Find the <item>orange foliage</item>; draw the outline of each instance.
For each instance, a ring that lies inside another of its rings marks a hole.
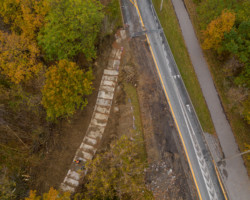
[[[20,34],[21,33],[25,36],[30,39],[35,39],[36,35],[36,34],[42,26],[44,22],[45,15],[48,13],[49,9],[49,4],[47,0],[5,0],[1,2],[0,3],[0,13],[2,16],[4,20],[4,22],[10,24],[13,30],[18,33]]]
[[[52,187],[51,187],[48,193],[44,193],[42,197],[42,200],[70,200],[70,195],[72,195],[68,192],[65,192],[61,193],[57,190]],[[31,189],[30,194],[30,196],[24,199],[27,200],[40,200],[41,198],[41,196],[37,196],[36,193],[36,191],[32,191]]]
[[[47,113],[47,120],[53,121],[60,117],[71,116],[75,113],[76,109],[85,107],[87,104],[87,100],[83,98],[83,96],[91,94],[92,90],[92,80],[93,78],[91,70],[85,73],[73,62],[70,62],[66,60],[60,60],[56,65],[50,66],[46,73],[46,79],[44,87],[42,91],[43,96],[42,100],[42,104],[45,108]]]
[[[224,37],[224,33],[229,32],[232,28],[234,24],[235,20],[235,14],[229,11],[225,10],[224,10],[220,16],[214,20],[210,22],[206,29],[203,33],[205,39],[204,40],[202,46],[205,49],[213,49],[217,51],[219,50],[220,46],[221,43]]]
[[[13,82],[17,84],[21,82],[24,82],[30,79],[35,75],[42,69],[42,65],[37,59],[40,53],[36,43],[28,39],[23,35],[17,35],[13,33],[11,34],[5,33],[0,31],[0,65],[1,73],[5,75]]]

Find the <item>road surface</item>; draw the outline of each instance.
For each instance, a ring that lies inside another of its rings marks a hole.
[[[215,128],[218,137],[224,154],[226,158],[233,156],[240,153],[231,128],[227,120],[219,99],[217,92],[214,85],[213,80],[206,62],[203,55],[202,50],[197,39],[191,22],[185,7],[182,0],[172,0],[180,25],[187,48],[193,65],[199,81],[201,88],[209,109]],[[229,196],[233,199],[242,200],[246,200],[250,198],[250,184],[246,169],[243,161],[242,157],[237,157],[225,161],[224,166],[220,166],[221,169],[224,170],[224,178],[226,186],[229,192]]]
[[[183,82],[162,29],[150,0],[122,0],[122,7],[125,12],[124,17],[125,22],[129,25],[130,34],[135,37],[145,33],[152,53],[160,79],[162,86],[171,109],[172,114],[184,148],[197,190],[198,195],[200,199],[225,199],[214,169],[211,156],[204,141],[203,132]],[[138,31],[132,23],[130,19],[131,10],[127,6],[129,3],[134,5],[134,9],[133,12],[136,12],[141,22],[142,30]],[[139,32],[132,32],[136,30]]]

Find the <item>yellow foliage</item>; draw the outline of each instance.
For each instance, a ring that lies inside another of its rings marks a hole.
[[[42,104],[45,108],[47,113],[47,119],[52,121],[57,119],[59,117],[71,116],[75,113],[76,109],[85,107],[87,104],[87,100],[82,97],[91,94],[92,90],[92,80],[93,78],[91,70],[85,73],[73,62],[70,62],[66,60],[60,60],[56,65],[50,66],[46,74],[46,81],[42,91],[43,96],[42,100]]]
[[[38,57],[40,53],[36,43],[28,39],[23,35],[10,34],[0,31],[0,65],[1,73],[5,75],[13,82],[17,84],[21,82],[24,82],[30,79],[40,71],[42,67],[41,63],[37,61],[37,57]]]
[[[5,0],[1,2],[0,3],[0,14],[1,14],[3,18],[5,23],[10,24],[12,28],[15,32],[23,34],[25,36],[30,39],[35,39],[37,33],[42,26],[44,22],[45,15],[48,13],[49,9],[49,4],[47,0]]]
[[[72,195],[68,192],[65,192],[61,193],[57,190],[52,187],[51,187],[48,193],[44,193],[42,197],[42,200],[70,200],[70,195]],[[31,189],[30,194],[30,196],[24,199],[27,200],[40,200],[41,198],[41,196],[37,196],[36,193],[36,191],[32,191]]]
[[[40,196],[36,196],[36,191],[31,190],[30,192],[30,196],[25,198],[25,200],[39,200],[42,198]]]
[[[220,16],[214,20],[210,22],[205,31],[203,32],[204,40],[202,45],[203,49],[211,49],[218,50],[222,41],[224,37],[224,33],[229,32],[232,28],[234,24],[235,20],[235,14],[229,11],[225,10],[224,10]]]

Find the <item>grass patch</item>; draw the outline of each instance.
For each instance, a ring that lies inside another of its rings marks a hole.
[[[147,160],[146,147],[145,149],[144,141],[142,125],[141,120],[140,111],[140,107],[136,89],[132,84],[124,83],[123,82],[124,88],[124,90],[126,94],[126,100],[130,99],[133,107],[133,112],[135,119],[135,125],[136,129],[132,132],[139,134],[134,134],[136,137],[136,141],[138,141],[139,145],[139,149],[138,147],[139,152],[138,152],[141,157],[142,160],[145,161]]]
[[[204,98],[200,87],[186,47],[182,35],[181,30],[179,26],[177,18],[175,14],[174,9],[172,5],[171,0],[165,0],[163,3],[163,8],[160,13],[160,8],[161,0],[153,0],[154,5],[162,26],[165,34],[167,38],[174,57],[179,69],[186,87],[187,89],[193,104],[199,119],[202,127],[204,131],[212,134],[216,133],[212,122],[211,117]]]
[[[108,14],[109,20],[114,23],[114,30],[116,30],[118,28],[123,26],[122,15],[120,7],[120,0],[110,0],[110,2],[108,4],[106,9]]]
[[[250,144],[250,127],[242,118],[239,113],[240,108],[240,104],[232,106],[232,99],[227,95],[228,89],[229,91],[229,86],[225,84],[225,76],[221,67],[222,65],[211,51],[203,51],[206,59],[209,65],[211,73],[212,73],[213,79],[221,100],[228,119],[233,131],[237,143],[239,147],[242,152],[247,150],[245,144]],[[202,36],[201,31],[199,27],[199,19],[196,12],[196,5],[190,0],[184,0],[186,6],[188,10],[190,16],[198,38],[200,43]],[[247,154],[242,156],[247,168],[248,173],[250,176],[250,160],[247,160]]]

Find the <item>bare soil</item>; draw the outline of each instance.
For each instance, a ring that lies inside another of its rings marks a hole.
[[[31,178],[29,183],[30,187],[29,188],[33,190],[37,190],[40,194],[48,191],[50,187],[58,188],[58,187],[63,180],[65,176],[72,161],[76,151],[82,141],[84,137],[90,121],[92,116],[97,97],[99,87],[104,68],[108,63],[108,59],[111,49],[111,42],[115,39],[111,37],[102,41],[99,47],[99,53],[98,58],[94,64],[93,68],[93,72],[95,79],[93,82],[94,92],[87,98],[88,102],[87,107],[83,110],[76,113],[72,119],[64,120],[58,123],[54,128],[52,132],[51,140],[51,145],[48,146],[47,151],[44,155],[40,155],[43,157],[39,163],[34,163],[34,166],[30,170]]]
[[[137,88],[139,99],[145,140],[148,157],[149,167],[147,170],[146,180],[149,187],[153,192],[155,199],[163,200],[164,199],[197,199],[196,193],[190,172],[185,159],[181,144],[179,142],[176,129],[164,94],[155,68],[153,60],[144,36],[139,38],[133,39],[130,43],[132,59],[137,66],[138,82],[138,86]]]
[[[166,199],[197,199],[194,185],[180,144],[178,144],[178,136],[170,113],[169,108],[160,84],[149,49],[144,37],[128,40],[121,44],[124,48],[121,64],[120,74],[116,91],[108,123],[103,136],[102,141],[97,153],[106,151],[111,141],[121,135],[129,132],[133,127],[133,113],[131,110],[131,104],[127,99],[123,87],[124,82],[131,83],[137,88],[137,92],[139,99],[142,123],[147,154],[149,166],[145,169],[146,175],[146,183],[149,189],[153,192],[155,199],[163,200]],[[54,132],[54,144],[53,148],[49,149],[42,162],[38,165],[31,169],[32,175],[31,189],[37,189],[40,193],[48,191],[49,187],[53,187],[57,188],[64,178],[76,152],[84,136],[92,115],[103,70],[107,64],[111,45],[110,39],[103,47],[96,64],[94,71],[96,78],[93,85],[96,89],[88,99],[89,104],[83,111],[79,111],[70,122],[66,121],[62,122],[59,130]]]

